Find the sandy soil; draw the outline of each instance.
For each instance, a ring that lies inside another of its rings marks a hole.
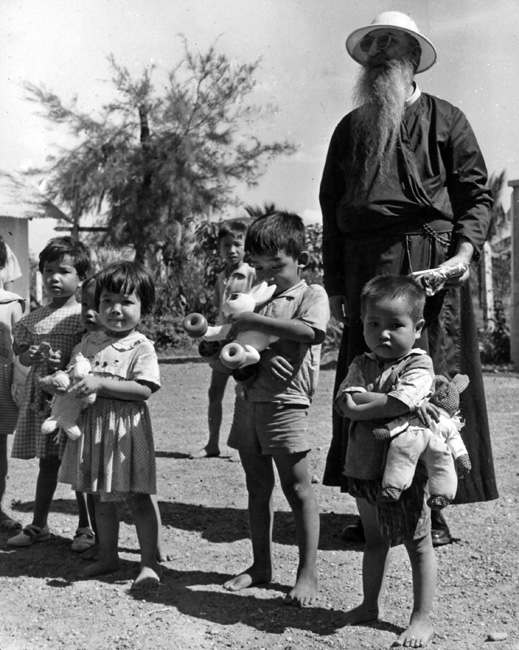
[[[59,486],[50,520],[53,536],[49,541],[16,551],[4,544],[9,535],[0,531],[0,650],[128,650],[149,649],[188,650],[253,649],[286,650],[329,649],[358,650],[388,648],[410,618],[411,582],[408,560],[402,547],[394,548],[386,601],[386,621],[373,626],[339,628],[340,613],[360,602],[362,546],[343,542],[340,529],[355,516],[354,501],[336,490],[316,484],[322,515],[322,530],[318,563],[321,591],[317,605],[303,610],[285,606],[280,601],[293,583],[297,558],[292,517],[283,496],[277,487],[274,541],[276,580],[267,588],[254,588],[238,593],[225,592],[220,585],[232,574],[248,566],[250,555],[243,474],[235,454],[228,451],[219,459],[191,460],[188,454],[205,440],[205,394],[209,376],[207,367],[199,363],[162,363],[163,388],[150,402],[155,426],[160,506],[163,518],[163,537],[173,556],[165,565],[161,588],[140,598],[128,592],[140,561],[135,532],[129,513],[123,510],[120,540],[122,567],[121,572],[90,581],[76,581],[77,572],[87,562],[69,549],[77,523],[74,496],[66,486]],[[429,646],[437,650],[470,650],[493,647],[519,650],[518,605],[519,588],[518,507],[519,495],[517,437],[519,376],[492,374],[485,377],[501,499],[490,503],[451,507],[445,512],[456,542],[438,549],[439,581],[434,617],[437,634]],[[321,477],[330,434],[330,407],[333,369],[324,369],[311,417],[315,443],[310,462],[315,475]],[[12,460],[6,503],[24,524],[30,523],[38,462]],[[229,424],[232,408],[232,388],[226,395],[225,430]]]

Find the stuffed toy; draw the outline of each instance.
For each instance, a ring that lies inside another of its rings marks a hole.
[[[439,510],[448,505],[454,498],[457,488],[458,475],[463,476],[470,472],[471,465],[467,451],[460,434],[463,423],[459,416],[460,393],[468,386],[469,378],[465,375],[457,374],[451,382],[445,377],[440,375],[435,378],[433,395],[429,398],[429,402],[440,409],[440,422],[434,422],[427,428],[414,417],[402,425],[402,418],[398,418],[387,424],[374,428],[375,440],[391,440],[388,451],[381,490],[377,497],[380,502],[393,502],[399,499],[402,491],[409,488],[419,459],[423,461],[428,475],[430,496],[427,503],[432,509]]]
[[[33,401],[31,403],[30,408],[41,416],[46,416],[49,412],[49,403],[48,396],[45,395],[46,392],[41,384],[41,379],[49,374],[51,370],[51,361],[59,362],[61,353],[52,349],[50,343],[44,341],[39,344],[38,349],[39,360],[34,364],[35,370]]]
[[[203,315],[196,313],[188,315],[183,321],[182,325],[187,334],[193,338],[203,337],[198,351],[204,359],[209,361],[219,356],[221,363],[230,370],[236,371],[255,364],[260,360],[260,353],[268,347],[277,338],[255,330],[240,332],[234,341],[225,343],[232,326],[232,318],[242,313],[253,312],[256,307],[268,301],[274,294],[276,287],[263,282],[252,288],[249,293],[234,293],[222,304],[222,313],[229,318],[231,322],[223,325],[215,326],[208,326],[207,321]]]
[[[41,379],[40,383],[45,391],[55,395],[52,402],[51,415],[42,423],[41,432],[46,435],[51,433],[58,429],[63,429],[71,440],[76,440],[82,435],[77,423],[78,418],[83,408],[95,401],[96,395],[92,394],[84,398],[79,398],[68,392],[70,388],[91,372],[91,362],[79,352],[73,358],[66,371],[61,370]]]

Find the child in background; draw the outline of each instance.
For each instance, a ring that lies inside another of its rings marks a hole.
[[[79,515],[78,527],[75,534],[72,545],[72,550],[83,554],[83,558],[88,559],[95,558],[97,554],[95,514],[95,507],[93,495],[81,492],[76,492]],[[82,284],[78,291],[77,297],[81,305],[81,320],[86,334],[100,330],[101,326],[98,321],[95,306],[95,276],[89,276]],[[63,456],[65,446],[68,439],[67,435],[62,431],[60,442],[60,457]],[[73,350],[71,357],[75,355]]]
[[[141,317],[150,313],[154,305],[155,293],[152,279],[141,265],[133,262],[118,262],[110,265],[97,275],[95,297],[96,309],[103,331],[88,334],[77,348],[92,362],[92,373],[77,383],[72,390],[79,399],[95,393],[97,400],[84,410],[79,422],[82,437],[66,444],[59,480],[72,485],[73,489],[93,494],[100,556],[95,562],[80,573],[80,578],[89,578],[118,570],[120,566],[118,550],[119,518],[116,503],[125,500],[131,509],[136,525],[141,554],[140,572],[133,585],[134,589],[156,586],[160,583],[160,567],[156,559],[159,525],[152,497],[156,492],[155,455],[151,422],[146,401],[160,386],[158,360],[152,343],[137,331]]]
[[[22,277],[21,270],[16,256],[12,250],[0,234],[0,289],[10,290],[14,281]]]
[[[30,366],[12,448],[12,457],[26,459],[39,457],[39,470],[37,482],[32,523],[6,542],[12,546],[27,546],[50,538],[47,520],[57,483],[57,476],[60,463],[59,454],[59,444],[53,435],[42,435],[41,426],[46,416],[40,401],[39,377],[68,363],[72,349],[79,342],[82,332],[80,306],[75,297],[76,290],[88,272],[90,264],[90,251],[85,245],[68,237],[56,237],[49,242],[39,255],[39,269],[42,274],[44,288],[50,300],[49,304],[33,311],[19,321],[13,328],[13,349],[23,365]],[[49,343],[55,354],[46,368],[39,347],[41,343]]]
[[[9,516],[4,510],[3,505],[8,469],[7,436],[14,432],[18,415],[18,409],[13,399],[11,390],[13,371],[12,328],[22,317],[26,302],[18,295],[0,287],[0,401],[1,407],[0,430],[0,530],[9,531],[15,531],[21,528],[21,524]],[[4,269],[7,262],[7,248],[3,239],[0,235],[0,272]]]
[[[248,226],[247,220],[238,218],[224,222],[219,229],[218,234],[220,254],[226,268],[218,275],[212,302],[218,310],[217,325],[225,324],[228,320],[221,312],[222,304],[235,292],[248,293],[255,282],[255,271],[248,263],[244,262],[244,244]],[[222,402],[229,377],[232,372],[228,369],[218,359],[211,363],[211,377],[209,391],[208,419],[209,437],[207,444],[198,452],[191,454],[191,458],[203,458],[216,457],[220,455],[219,439],[222,420]]]
[[[427,474],[418,467],[411,486],[403,491],[399,501],[382,504],[377,498],[381,485],[389,441],[376,441],[373,434],[374,420],[401,416],[415,410],[431,392],[434,376],[432,360],[423,350],[414,347],[424,325],[423,312],[425,301],[424,290],[411,279],[401,276],[377,276],[366,284],[361,295],[361,313],[366,343],[371,352],[358,356],[352,361],[346,378],[340,387],[335,402],[337,412],[351,421],[344,474],[348,477],[349,492],[356,498],[366,538],[363,562],[363,603],[345,614],[343,625],[356,625],[384,619],[382,600],[388,565],[388,554],[392,545],[403,542],[408,553],[412,569],[414,602],[409,625],[392,645],[410,647],[423,647],[433,635],[431,612],[436,583],[436,558],[432,543],[430,511],[426,504]]]
[[[253,554],[253,565],[225,583],[224,587],[231,592],[272,580],[273,569],[271,552],[273,515],[274,465],[278,471],[282,488],[294,515],[299,553],[299,561],[296,582],[286,598],[289,604],[307,606],[313,603],[318,593],[316,561],[319,532],[319,512],[309,473],[307,457],[310,447],[307,432],[307,414],[317,383],[321,347],[329,318],[328,298],[323,286],[307,285],[300,275],[308,260],[305,244],[305,229],[301,218],[293,213],[278,212],[253,221],[246,236],[245,250],[260,282],[265,281],[276,286],[274,296],[255,313],[244,313],[236,317],[229,336],[234,337],[241,331],[256,329],[278,338],[262,355],[257,376],[251,384],[238,384],[233,422],[228,442],[229,446],[238,450],[246,478],[250,531]]]

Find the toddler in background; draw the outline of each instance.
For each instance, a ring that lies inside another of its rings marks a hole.
[[[37,479],[32,523],[6,542],[18,548],[51,538],[47,522],[52,501],[57,485],[57,477],[60,463],[59,452],[59,443],[54,435],[43,435],[40,428],[47,415],[45,411],[47,405],[39,386],[39,377],[67,364],[73,348],[81,338],[83,327],[81,321],[81,308],[75,297],[79,284],[87,275],[90,265],[90,251],[85,245],[68,237],[56,237],[49,241],[39,256],[39,269],[42,274],[44,288],[50,302],[26,315],[13,327],[13,350],[23,365],[30,367],[16,428],[12,449],[12,457],[24,459],[39,458],[39,471]],[[49,361],[42,355],[41,343],[49,344],[55,355]]]
[[[221,311],[222,304],[234,293],[248,293],[255,282],[255,271],[244,259],[245,254],[244,245],[248,227],[247,220],[238,218],[225,221],[219,228],[218,235],[220,254],[226,268],[218,275],[213,296],[213,302],[218,310],[217,325],[225,324],[228,320]],[[191,458],[203,458],[216,457],[220,455],[219,439],[222,420],[222,403],[228,379],[232,372],[222,364],[220,360],[216,359],[210,363],[211,369],[211,376],[208,394],[209,403],[208,408],[208,421],[209,437],[206,445],[196,453],[191,454]]]
[[[157,557],[159,523],[152,496],[156,494],[156,473],[152,426],[146,400],[161,387],[158,362],[153,344],[137,330],[142,317],[152,312],[155,298],[154,283],[144,267],[134,262],[116,262],[100,272],[96,277],[95,306],[102,331],[87,334],[75,350],[90,359],[93,371],[71,389],[79,399],[96,393],[97,399],[83,411],[79,421],[82,434],[77,440],[67,441],[59,476],[61,482],[71,484],[73,489],[94,495],[99,557],[78,575],[82,578],[89,578],[119,570],[120,565],[118,550],[119,520],[117,503],[125,500],[130,508],[135,521],[141,554],[140,570],[132,588],[137,589],[158,586],[161,572]]]

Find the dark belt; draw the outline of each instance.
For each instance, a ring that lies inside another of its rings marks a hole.
[[[438,219],[429,221],[423,218],[418,217],[413,224],[411,220],[394,224],[386,229],[382,229],[367,230],[360,232],[354,232],[344,233],[344,239],[353,241],[364,240],[392,239],[396,240],[406,236],[421,236],[438,241],[443,244],[451,243],[449,239],[441,236],[452,232],[453,225],[452,222],[442,219]]]

